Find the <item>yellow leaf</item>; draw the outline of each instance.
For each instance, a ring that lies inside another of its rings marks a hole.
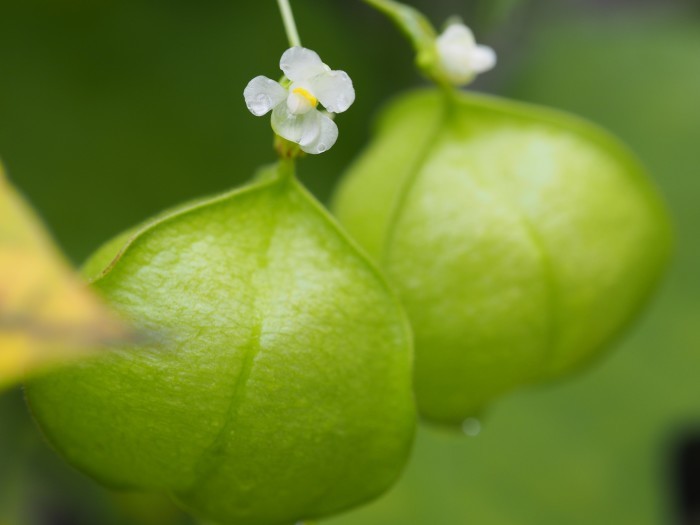
[[[0,165],[0,389],[21,380],[25,375],[69,359],[90,354],[96,349],[127,339],[131,336],[130,330],[115,316],[102,303],[73,272],[53,243],[35,214],[8,182]]]

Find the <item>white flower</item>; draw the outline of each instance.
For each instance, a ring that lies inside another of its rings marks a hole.
[[[351,79],[344,71],[332,71],[314,51],[300,47],[291,47],[281,56],[280,68],[290,82],[283,81],[284,85],[264,76],[259,76],[250,81],[244,91],[244,97],[248,108],[255,116],[262,116],[272,110],[272,129],[280,136],[299,145],[304,152],[316,154],[326,151],[336,143],[339,129],[330,117],[318,110],[319,102],[329,113],[340,113],[346,111],[355,100],[355,93]]]
[[[467,84],[478,74],[488,71],[496,65],[496,55],[494,50],[487,46],[477,44],[471,30],[463,24],[452,24],[438,37],[436,42],[439,64],[446,77],[452,84],[460,86]]]

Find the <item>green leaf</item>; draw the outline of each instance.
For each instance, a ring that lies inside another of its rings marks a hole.
[[[404,312],[378,273],[292,175],[281,169],[278,176],[170,213],[139,229],[120,250],[114,245],[103,248],[97,256],[103,263],[119,253],[94,282],[95,288],[121,313],[155,335],[151,344],[68,368],[32,382],[27,395],[36,418],[52,443],[72,464],[109,486],[168,493],[196,515],[221,523],[253,524],[284,524],[330,514],[376,497],[394,482],[405,463],[412,439],[415,418],[411,387],[411,342]]]
[[[377,137],[351,169],[334,202],[338,218],[381,264],[397,288],[409,314],[416,339],[416,385],[419,408],[427,419],[456,424],[477,413],[496,396],[516,387],[578,369],[602,351],[636,315],[654,287],[669,256],[669,225],[665,210],[637,160],[611,136],[587,122],[562,113],[481,96],[462,94],[456,99],[442,97],[435,91],[408,94],[390,107],[383,118]]]
[[[133,339],[133,332],[94,296],[71,270],[32,210],[6,179],[0,165],[0,390],[20,381],[26,376],[75,358],[86,357],[97,344],[109,345]]]

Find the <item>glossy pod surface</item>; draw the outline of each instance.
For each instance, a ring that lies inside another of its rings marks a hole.
[[[290,174],[273,174],[261,183],[175,211],[102,248],[85,267],[97,277],[93,286],[124,316],[152,335],[148,343],[65,368],[30,383],[27,394],[33,413],[50,441],[73,465],[111,487],[169,493],[191,512],[214,522],[247,525],[280,525],[330,514],[376,497],[395,481],[407,458],[415,426],[411,376],[412,356],[410,334],[403,312],[378,273]]]
[[[609,134],[586,122],[566,114],[489,97],[461,94],[450,100],[436,91],[421,91],[398,98],[382,116],[376,138],[348,172],[335,197],[334,210],[343,226],[376,258],[398,290],[408,312],[415,335],[417,400],[425,418],[453,425],[478,412],[495,397],[519,385],[562,375],[579,367],[601,351],[637,313],[658,280],[668,258],[670,239],[669,221],[660,199],[635,158]]]

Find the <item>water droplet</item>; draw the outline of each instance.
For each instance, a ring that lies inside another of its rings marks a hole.
[[[327,151],[328,147],[323,143],[319,143],[318,148],[319,152],[322,153],[326,151]]]
[[[462,430],[464,434],[471,437],[475,437],[479,435],[481,431],[481,424],[479,420],[475,418],[468,418],[463,421],[462,426]]]
[[[257,115],[261,115],[267,112],[270,108],[272,104],[271,98],[267,95],[263,93],[259,93],[246,103],[250,111]]]

